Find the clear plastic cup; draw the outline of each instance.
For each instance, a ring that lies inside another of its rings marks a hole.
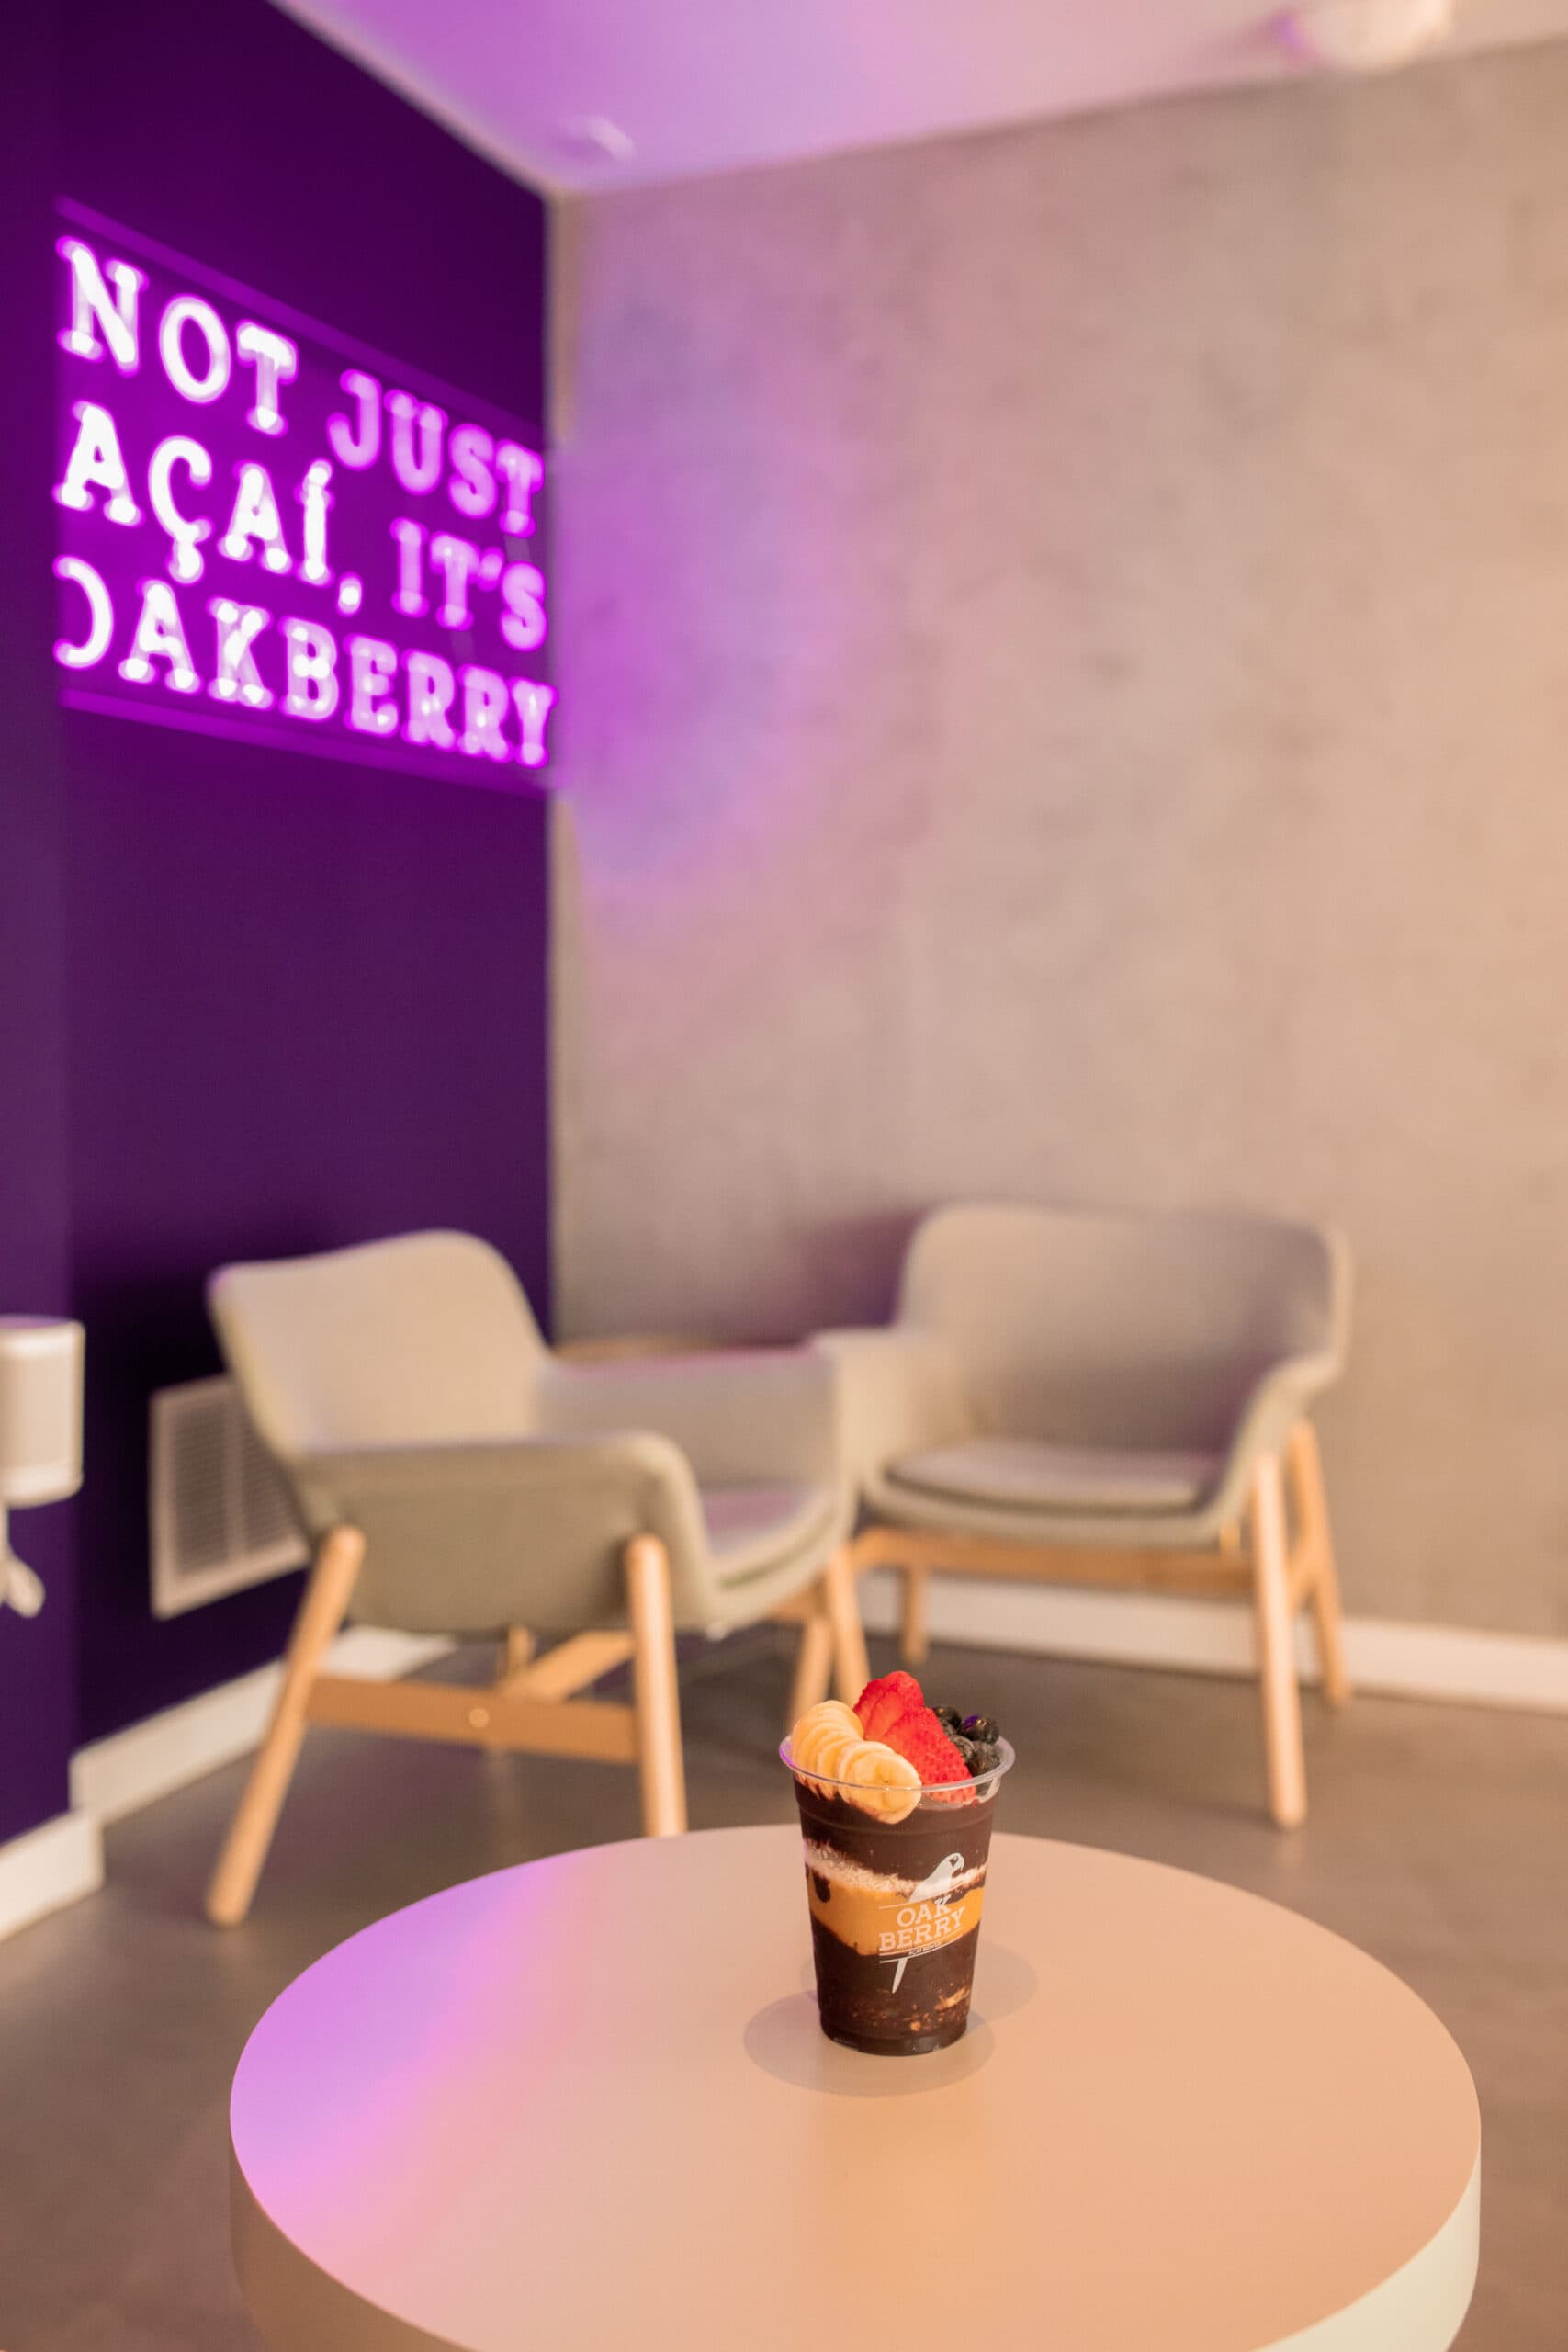
[[[779,1751],[794,1780],[801,1821],[820,2021],[830,2039],[873,2055],[907,2055],[936,2051],[959,2040],[966,2029],[998,1789],[1015,1755],[1004,1739],[998,1766],[980,1777],[921,1790],[916,1805],[900,1820],[866,1811],[845,1784],[795,1768],[787,1740]]]

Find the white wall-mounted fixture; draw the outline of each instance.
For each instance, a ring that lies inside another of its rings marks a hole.
[[[1303,62],[1329,71],[1351,74],[1378,72],[1403,65],[1439,45],[1451,33],[1459,0],[1298,0],[1275,17],[1275,28],[1283,44]]]
[[[10,1549],[6,1530],[7,1510],[65,1498],[80,1487],[84,1329],[77,1322],[20,1316],[0,1316],[0,1607],[8,1604],[25,1616],[36,1615],[45,1598],[41,1580]]]

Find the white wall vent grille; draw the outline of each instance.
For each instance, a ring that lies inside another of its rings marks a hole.
[[[310,1553],[282,1478],[245,1415],[235,1383],[221,1375],[160,1390],[151,1399],[150,1495],[152,1609],[156,1617],[169,1617],[303,1565]]]

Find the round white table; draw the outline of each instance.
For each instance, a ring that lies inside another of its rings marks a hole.
[[[326,1955],[281,1995],[254,2030],[236,2073],[231,2115],[235,2257],[246,2305],[274,2352],[643,2352],[646,2346],[781,2352],[960,2345],[971,2352],[1438,2352],[1452,2341],[1471,2297],[1477,2253],[1479,2121],[1472,2078],[1447,2030],[1404,1984],[1355,1948],[1291,1912],[1190,1873],[1091,1849],[1004,1835],[994,1841],[971,2032],[949,2052],[894,2061],[830,2045],[816,2025],[799,1835],[783,1827],[723,1831],[578,1851],[460,1885],[385,1919]]]

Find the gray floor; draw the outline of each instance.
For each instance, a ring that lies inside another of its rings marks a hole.
[[[229,2077],[249,2027],[279,1988],[320,1952],[378,1915],[444,1884],[513,1860],[636,1830],[629,1774],[321,1732],[311,1736],[254,1915],[244,1928],[220,1935],[198,1917],[199,1889],[240,1778],[227,1770],[125,1822],[109,1835],[107,1891],[0,1946],[0,2338],[6,2352],[257,2352],[231,2282],[227,2246],[224,2110]],[[1313,1816],[1303,1832],[1280,1838],[1258,1817],[1252,1693],[1239,1683],[964,1652],[939,1654],[927,1688],[1000,1713],[1022,1752],[1007,1791],[1008,1826],[1153,1856],[1255,1889],[1342,1931],[1395,1969],[1434,2006],[1464,2047],[1479,2083],[1485,2127],[1483,2270],[1463,2352],[1562,2352],[1568,2331],[1568,1720],[1364,1699],[1337,1720],[1313,1707],[1308,1727]],[[791,1817],[770,1739],[786,1690],[784,1656],[768,1634],[704,1660],[683,1685],[694,1826]]]

